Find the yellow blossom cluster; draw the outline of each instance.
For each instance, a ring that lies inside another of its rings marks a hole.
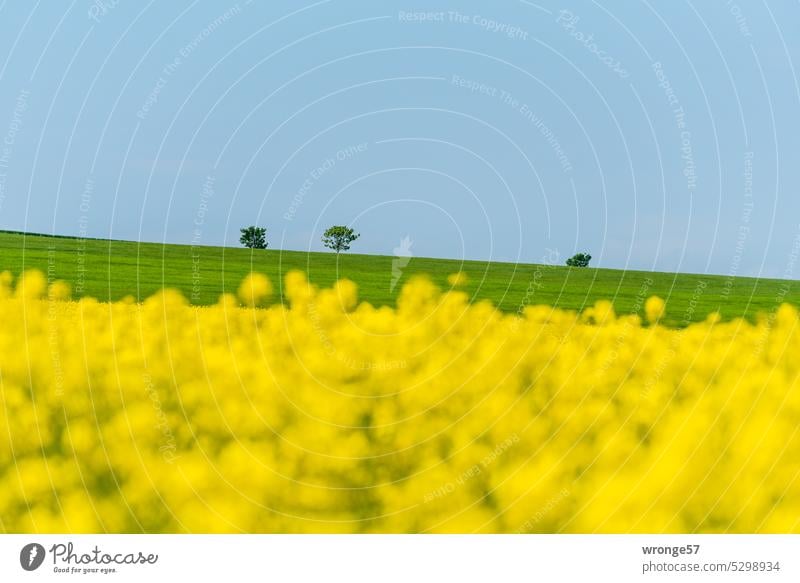
[[[321,290],[293,271],[280,286],[288,304],[269,303],[273,286],[263,275],[250,275],[235,295],[224,295],[215,306],[193,307],[177,292],[166,290],[142,302],[69,301],[69,286],[30,271],[15,283],[8,274],[0,274],[0,530],[19,532],[800,532],[800,385],[800,318],[788,304],[755,322],[709,320],[673,330],[657,323],[665,307],[661,299],[642,300],[648,320],[616,315],[609,301],[579,313],[531,305],[508,315],[459,291],[442,292],[423,278],[410,281],[399,293],[396,309],[359,303],[356,284],[345,280]]]

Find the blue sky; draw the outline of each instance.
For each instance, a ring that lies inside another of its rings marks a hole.
[[[674,2],[386,2],[135,2],[124,0],[58,2],[0,2],[0,228],[150,241],[237,245],[239,227],[254,223],[268,227],[271,247],[320,251],[320,233],[331,224],[353,224],[362,234],[353,251],[391,254],[405,236],[411,237],[413,255],[529,262],[589,249],[600,267],[794,277],[800,226],[798,109],[800,98],[795,66],[800,40],[791,25],[800,21],[798,3]]]

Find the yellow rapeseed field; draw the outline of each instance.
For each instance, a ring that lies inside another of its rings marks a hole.
[[[647,323],[634,316],[617,317],[608,301],[580,313],[526,305],[516,314],[501,313],[487,303],[473,303],[460,291],[441,292],[423,278],[405,285],[394,309],[358,302],[356,284],[342,280],[331,289],[315,289],[296,271],[277,283],[255,273],[213,307],[195,307],[169,289],[142,302],[69,301],[69,286],[30,271],[15,283],[7,273],[0,276],[0,530],[13,532],[800,532],[800,385],[800,330],[797,310],[787,305],[756,323],[712,319],[677,330],[657,324],[665,305],[659,298],[641,299]],[[275,302],[273,287],[280,283],[289,307]]]

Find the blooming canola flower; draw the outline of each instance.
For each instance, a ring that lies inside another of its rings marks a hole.
[[[679,330],[660,325],[665,302],[655,297],[644,303],[647,320],[615,314],[612,302],[602,301],[579,314],[546,306],[527,306],[518,313],[505,314],[486,302],[472,303],[462,290],[441,291],[426,279],[413,279],[402,289],[395,308],[359,303],[356,283],[346,280],[321,290],[298,272],[288,273],[281,289],[287,304],[280,304],[267,277],[251,273],[235,294],[224,294],[216,306],[192,306],[177,291],[165,290],[143,301],[99,302],[88,297],[72,302],[68,285],[29,271],[16,280],[0,273],[0,528],[7,532],[337,532],[800,532],[799,438],[797,429],[800,329],[797,310],[788,304],[754,322],[711,318]]]

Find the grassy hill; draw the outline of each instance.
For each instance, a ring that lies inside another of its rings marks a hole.
[[[586,268],[574,269],[558,266],[411,258],[395,288],[391,290],[393,257],[355,254],[312,253],[274,250],[252,252],[241,248],[211,247],[75,238],[0,232],[0,271],[9,270],[15,275],[26,269],[36,268],[46,272],[50,278],[68,280],[73,286],[74,296],[91,296],[103,300],[115,300],[130,294],[141,300],[163,287],[178,288],[195,304],[214,304],[222,291],[235,291],[242,278],[251,271],[264,272],[279,286],[282,274],[293,269],[305,270],[312,282],[324,287],[345,276],[359,285],[361,299],[377,305],[393,305],[402,284],[415,274],[425,274],[443,288],[448,287],[447,276],[458,271],[466,273],[470,279],[464,288],[475,300],[488,299],[504,310],[512,312],[527,304],[545,304],[578,311],[600,299],[611,299],[618,313],[640,312],[644,297],[657,294],[667,300],[666,323],[679,326],[701,319],[717,309],[725,319],[743,316],[752,319],[760,312],[768,312],[784,301],[800,306],[800,286],[792,281]]]

